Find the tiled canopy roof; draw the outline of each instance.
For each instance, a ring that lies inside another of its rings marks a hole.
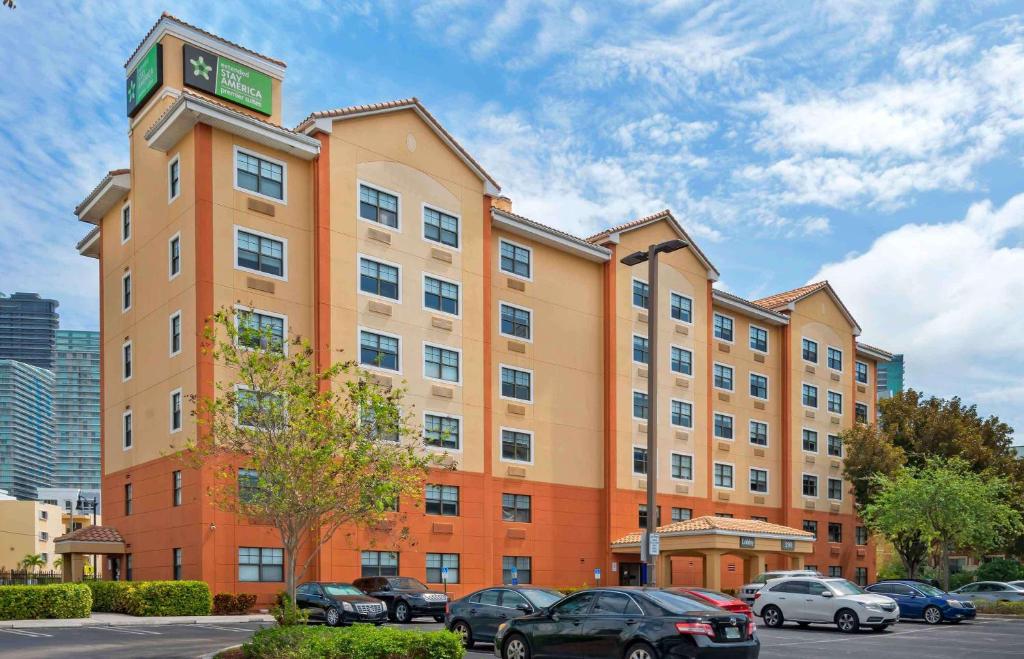
[[[819,290],[828,285],[828,281],[821,281],[759,299],[754,301],[754,303],[767,309],[776,310]]]
[[[55,538],[54,542],[100,542],[123,543],[124,539],[115,527],[103,526],[89,526]]]
[[[810,539],[814,539],[814,534],[798,529],[762,521],[745,519],[727,518],[715,516],[704,516],[673,523],[658,528],[657,532],[661,535],[669,535],[678,534],[682,535],[699,534],[703,532],[723,532],[732,534],[771,535],[796,536]],[[642,531],[636,531],[614,541],[612,545],[625,545],[636,544],[641,541]]]

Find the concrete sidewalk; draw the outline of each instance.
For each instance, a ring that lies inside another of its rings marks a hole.
[[[118,627],[123,626],[202,624],[220,624],[262,622],[274,623],[274,618],[268,614],[255,614],[212,616],[174,616],[140,617],[111,613],[93,613],[89,618],[13,620],[0,621],[0,629],[66,628],[73,627],[102,626]]]

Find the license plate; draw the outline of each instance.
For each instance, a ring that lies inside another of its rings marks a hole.
[[[740,638],[740,629],[736,627],[726,627],[725,630],[725,635],[727,639],[736,639]]]

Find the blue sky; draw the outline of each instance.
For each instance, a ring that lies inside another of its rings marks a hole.
[[[1024,130],[1024,20],[1020,3],[838,0],[831,2],[565,2],[429,0],[418,2],[179,2],[171,6],[136,0],[131,2],[21,3],[17,10],[0,12],[0,43],[5,44],[0,106],[0,291],[34,290],[59,299],[65,327],[96,328],[96,263],[77,256],[72,246],[87,231],[70,212],[107,169],[127,164],[123,62],[163,10],[287,62],[285,121],[292,126],[313,110],[417,95],[500,182],[518,212],[581,235],[669,206],[685,224],[722,273],[723,288],[753,298],[828,276],[864,328],[864,340],[907,355],[909,384],[945,396],[956,394],[1024,428],[1024,313],[1024,204],[1021,147]]]

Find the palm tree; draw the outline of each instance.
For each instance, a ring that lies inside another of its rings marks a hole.
[[[27,570],[31,569],[33,573],[36,573],[40,567],[46,567],[46,562],[40,554],[27,554],[21,562],[23,567]]]
[[[62,570],[63,565],[63,561],[62,557],[59,557],[53,560],[53,568],[58,571]]]

